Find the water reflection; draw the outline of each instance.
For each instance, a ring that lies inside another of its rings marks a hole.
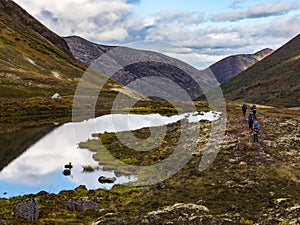
[[[93,153],[88,150],[79,148],[78,144],[83,141],[94,138],[91,134],[95,133],[114,132],[139,129],[145,127],[157,126],[174,122],[186,117],[191,122],[202,120],[212,120],[218,117],[216,113],[209,112],[202,115],[197,114],[199,113],[178,115],[170,117],[165,117],[158,114],[144,115],[136,115],[130,114],[126,115],[118,114],[101,116],[101,117],[78,123],[66,123],[56,128],[27,149],[24,153],[7,165],[0,173],[0,196],[9,197],[29,193],[35,193],[43,190],[56,193],[61,190],[72,189],[82,184],[86,185],[88,189],[103,188],[109,189],[115,184],[126,183],[138,179],[134,176],[118,176],[112,171],[108,171],[98,170],[88,173],[83,173],[83,166],[99,167],[98,163],[92,157]],[[61,173],[65,169],[64,165],[68,164],[71,161],[72,167],[70,176],[65,176]],[[116,178],[113,183],[100,183],[97,179],[101,176],[107,178]]]

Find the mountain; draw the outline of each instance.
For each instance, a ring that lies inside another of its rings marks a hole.
[[[99,57],[108,51],[118,46],[109,46],[97,44],[88,41],[80,37],[76,36],[70,36],[68,37],[64,37],[64,39],[71,50],[73,55],[74,55],[77,60],[87,66],[88,66]]]
[[[70,95],[74,91],[76,83],[76,79],[81,77],[85,70],[85,66],[77,62],[72,55],[65,41],[57,35],[44,26],[20,7],[12,1],[0,0],[0,76],[1,82],[0,97],[14,97],[19,98],[39,96],[52,96],[55,92],[59,92],[63,95]]]
[[[229,56],[215,63],[208,68],[209,69],[213,72],[217,79],[219,83],[223,83],[229,80],[248,68],[264,58],[274,52],[274,50],[267,48],[253,54],[241,54]]]
[[[96,60],[97,62],[97,67],[102,69],[108,67],[107,71],[115,70],[115,73],[109,76],[114,80],[124,85],[127,85],[140,78],[149,77],[162,77],[171,80],[182,88],[193,98],[197,97],[201,93],[202,93],[197,83],[188,73],[177,66],[178,65],[185,65],[182,67],[191,67],[183,62],[159,53],[151,51],[139,50],[123,47],[102,45],[90,42],[80,37],[74,36],[64,38],[76,59],[88,66],[91,66]],[[128,62],[132,61],[135,62],[128,65],[121,65],[114,60],[109,62],[97,59],[112,49],[114,49],[116,53],[112,56],[120,62]],[[157,83],[150,87],[158,91],[162,91],[157,88]],[[162,84],[163,87],[168,88],[169,83]],[[144,91],[142,87],[139,91]]]
[[[88,66],[89,66],[97,60],[98,67],[105,67],[107,63],[97,59],[111,50],[116,48],[124,50],[123,58],[131,57],[133,58],[142,59],[147,53],[152,58],[156,59],[156,61],[142,61],[125,66],[121,69],[119,69],[119,65],[109,65],[113,68],[118,68],[114,74],[110,77],[124,85],[127,85],[139,78],[154,76],[168,78],[185,90],[193,99],[198,97],[202,92],[195,81],[190,75],[175,66],[169,64],[163,63],[166,56],[160,53],[115,46],[109,46],[93,43],[77,36],[72,36],[64,38],[75,58],[80,62]],[[212,71],[216,77],[217,81],[221,83],[225,82],[259,61],[273,52],[273,50],[267,48],[253,54],[243,54],[230,56],[214,64],[205,70],[200,72],[211,74]],[[161,60],[163,62],[156,62]]]
[[[270,55],[222,85],[221,86],[226,99],[231,100],[245,101],[250,102],[276,106],[285,107],[300,106],[300,35],[298,35]]]
[[[0,107],[0,114],[6,116],[30,114],[51,114],[56,113],[70,114],[72,109],[73,97],[79,81],[88,68],[74,58],[65,40],[50,30],[29,14],[19,6],[10,0],[0,0]],[[120,90],[124,90],[122,94],[129,95],[131,99],[139,95],[135,92],[122,89],[122,85],[114,81],[110,80],[102,74],[97,73],[97,79],[106,83],[102,90],[100,98],[98,98],[99,106],[100,110],[110,109],[112,101],[116,95]],[[58,92],[64,98],[53,101],[50,96]],[[98,87],[91,83],[88,88],[96,90]]]

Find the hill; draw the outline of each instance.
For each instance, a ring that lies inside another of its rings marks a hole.
[[[252,54],[241,54],[229,56],[215,63],[208,68],[209,69],[213,72],[217,79],[219,83],[223,83],[229,80],[248,68],[269,55],[274,52],[272,49],[267,48]]]
[[[142,59],[146,54],[157,61],[143,61],[126,66],[111,76],[111,78],[119,82],[124,85],[126,85],[139,78],[154,76],[168,78],[177,84],[190,94],[193,99],[197,98],[202,92],[195,81],[184,71],[169,64],[163,63],[166,56],[156,52],[140,50],[129,48],[96,44],[77,36],[72,36],[68,37],[64,37],[75,58],[80,62],[88,66],[89,66],[104,54],[113,49],[116,48],[122,49],[124,53],[123,58],[131,57],[134,59]],[[271,49],[265,49],[253,54],[243,54],[230,56],[219,61],[200,73],[206,73],[211,74],[212,71],[216,77],[217,81],[221,83],[225,82],[259,61],[273,52]],[[98,59],[97,64],[103,68],[107,62],[102,62]],[[121,65],[110,65],[113,69]],[[161,60],[162,63],[156,62]]]
[[[79,80],[88,68],[74,58],[65,40],[50,30],[12,1],[0,0],[0,107],[0,112],[2,116],[42,114],[58,114],[70,115],[72,109],[73,97]],[[97,100],[101,102],[101,110],[110,109],[110,104],[122,86],[114,81],[108,80],[101,93],[101,97]],[[55,93],[59,93],[63,98],[55,101],[50,98]],[[97,72],[97,78],[106,82],[107,77]],[[135,94],[127,90],[127,94],[134,98]],[[89,88],[98,88],[91,84]]]
[[[59,92],[63,95],[71,95],[76,83],[76,78],[80,78],[86,67],[78,63],[73,57],[65,41],[57,35],[44,26],[20,7],[12,1],[0,0],[0,72],[1,86],[0,97],[10,97],[23,98],[39,96],[52,96],[55,92]]]
[[[223,91],[227,100],[244,101],[269,105],[284,107],[300,106],[300,35],[298,35],[281,47],[269,56],[252,66],[227,82],[221,85]]]
[[[112,79],[124,85],[127,85],[133,81],[140,78],[153,76],[167,78],[177,84],[187,92],[190,96],[193,99],[200,95],[202,92],[194,79],[184,71],[176,66],[185,64],[181,61],[153,51],[138,50],[130,48],[114,46],[108,46],[92,43],[80,37],[74,36],[64,38],[68,44],[74,56],[78,61],[83,63],[88,66],[97,60],[97,67],[105,68],[110,66],[110,69],[118,71],[111,76]],[[117,63],[115,64],[109,62],[109,66],[107,66],[108,63],[97,59],[109,50],[115,49],[113,48],[117,48],[117,54],[113,56],[122,61],[137,61],[133,64],[123,66]],[[167,88],[169,84],[165,82],[164,86]],[[143,88],[137,90],[143,92]],[[154,84],[152,88],[156,88]]]

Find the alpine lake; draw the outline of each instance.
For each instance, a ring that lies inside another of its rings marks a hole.
[[[121,184],[133,182],[138,179],[137,175],[128,173],[118,173],[112,169],[103,167],[101,163],[93,157],[95,153],[81,144],[92,140],[100,142],[99,134],[124,132],[163,126],[185,119],[190,123],[192,123],[204,120],[209,121],[215,120],[219,118],[219,113],[210,111],[204,113],[194,112],[171,116],[163,116],[159,114],[149,114],[145,115],[131,114],[110,114],[79,122],[65,122],[58,120],[54,120],[42,125],[25,126],[20,129],[12,125],[2,132],[0,138],[0,196],[6,198],[28,194],[33,194],[43,191],[51,193],[57,193],[63,190],[70,190],[75,188],[80,185],[84,185],[89,189],[98,189],[96,188],[110,189],[116,184]],[[110,182],[99,182],[99,177],[107,178]]]

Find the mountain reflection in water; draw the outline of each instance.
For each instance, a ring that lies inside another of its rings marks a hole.
[[[38,192],[42,190],[53,193],[63,190],[73,189],[79,185],[84,184],[89,189],[102,188],[109,189],[115,184],[127,183],[136,180],[137,176],[121,176],[117,177],[113,171],[104,171],[100,169],[90,173],[83,173],[83,166],[99,166],[98,162],[92,158],[93,153],[88,150],[79,148],[78,144],[83,141],[94,138],[96,138],[91,135],[95,133],[114,132],[139,129],[145,127],[159,126],[175,122],[184,118],[188,118],[189,122],[194,122],[202,120],[213,120],[218,118],[218,114],[213,112],[209,112],[202,115],[195,113],[185,114],[168,117],[157,114],[142,115],[126,114],[115,114],[107,115],[81,122],[75,123],[67,123],[57,127],[34,144],[18,157],[2,169],[0,173],[0,196],[7,197]],[[110,177],[116,177],[116,181],[112,184],[102,184],[98,182],[99,176]],[[73,166],[70,176],[65,176],[61,173],[64,169],[64,165],[69,163],[70,161]],[[2,159],[3,155],[0,155],[0,159]],[[8,145],[6,149],[11,148]],[[2,161],[0,164],[4,166]]]

